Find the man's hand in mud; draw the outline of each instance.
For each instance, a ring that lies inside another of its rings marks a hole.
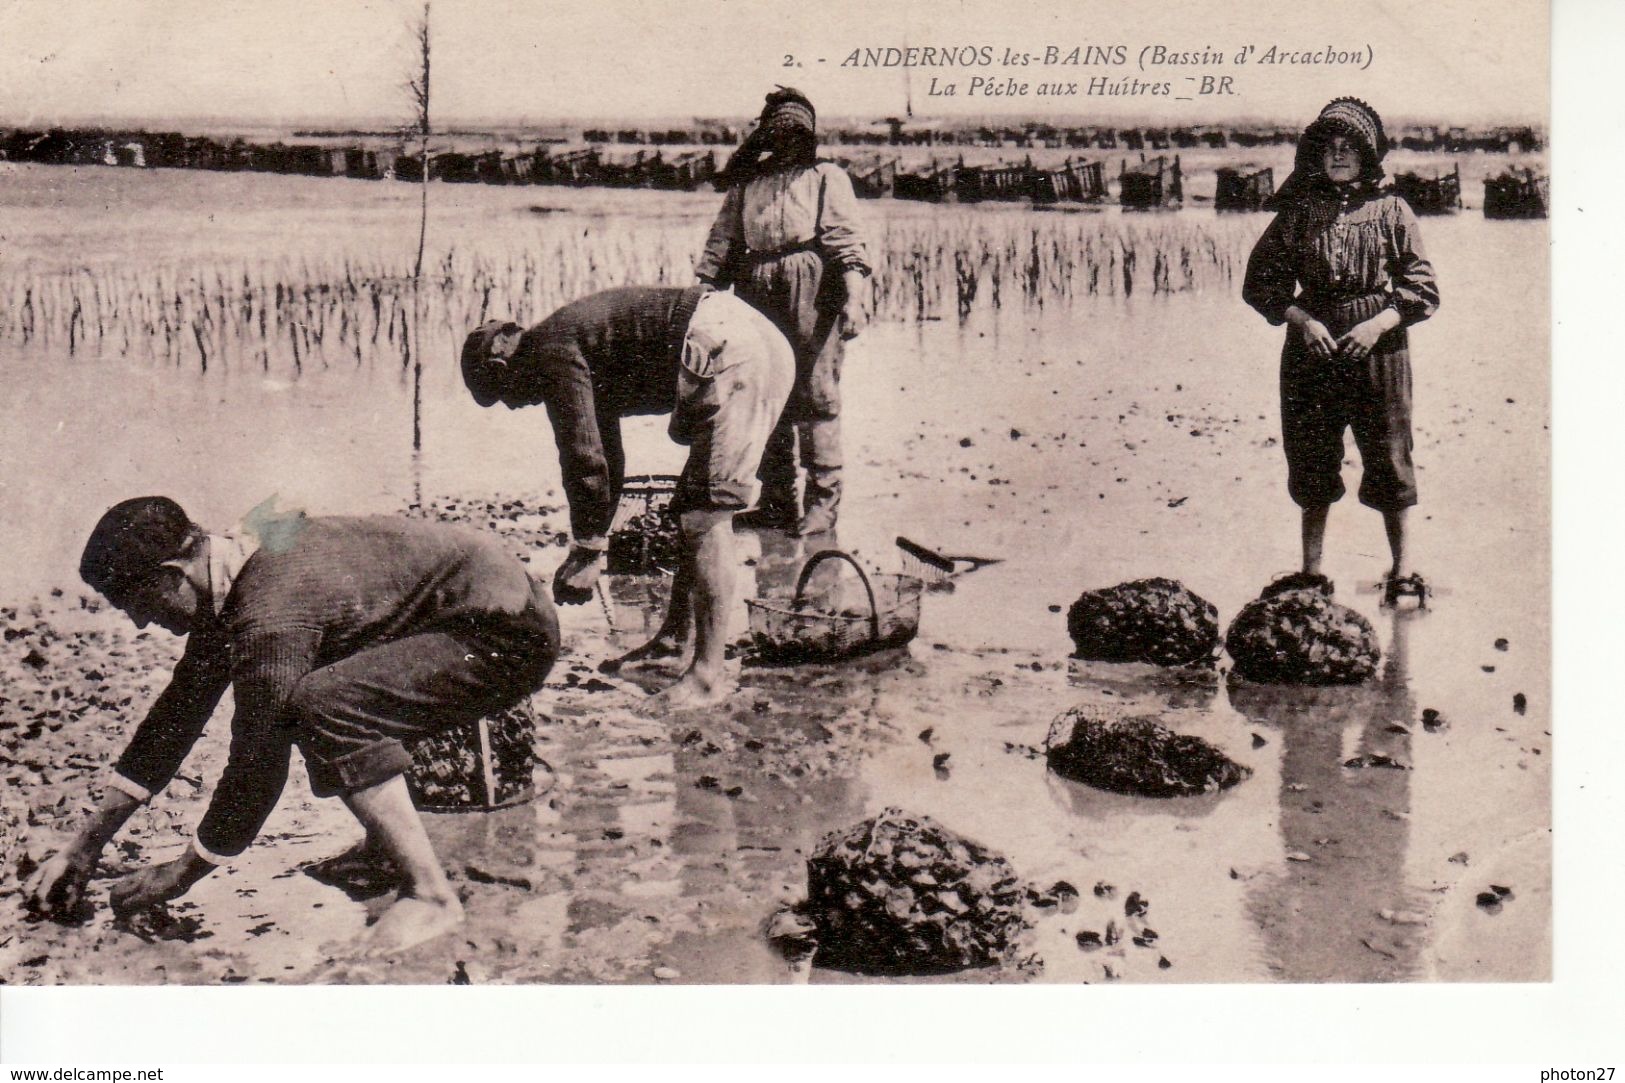
[[[123,877],[112,886],[110,893],[111,904],[116,914],[125,915],[154,907],[183,895],[213,867],[190,852],[175,860],[149,867]]]
[[[86,907],[85,888],[96,866],[96,859],[71,848],[53,855],[29,878],[24,888],[24,903],[29,912],[39,917],[60,921],[82,921]]]
[[[604,567],[605,555],[602,551],[573,547],[566,561],[556,571],[553,582],[553,592],[556,603],[568,605],[580,605],[591,600],[596,582]]]

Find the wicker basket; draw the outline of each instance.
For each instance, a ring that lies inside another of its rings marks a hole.
[[[529,802],[536,794],[534,771],[539,762],[533,750],[535,716],[527,700],[508,709],[419,739],[407,747],[414,763],[405,776],[414,804],[420,809],[434,811],[486,811]]]
[[[793,600],[787,606],[782,599],[747,599],[752,642],[758,661],[777,663],[825,661],[851,657],[906,644],[914,638],[918,629],[923,582],[915,577],[885,573],[867,574],[850,555],[838,550],[824,550],[812,556],[801,571]],[[827,560],[844,560],[856,571],[867,596],[869,611],[866,615],[831,612],[810,607],[805,590],[817,566]]]
[[[675,572],[680,554],[679,526],[670,511],[679,479],[671,475],[640,475],[624,479],[608,538],[607,571],[613,575],[651,575]]]

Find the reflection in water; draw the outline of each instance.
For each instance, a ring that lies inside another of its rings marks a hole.
[[[1417,910],[1417,900],[1405,897],[1405,862],[1409,836],[1411,728],[1416,711],[1407,665],[1409,626],[1415,613],[1390,612],[1392,641],[1379,678],[1365,685],[1325,688],[1279,687],[1234,682],[1229,689],[1232,706],[1250,721],[1273,732],[1281,747],[1280,833],[1285,862],[1274,871],[1258,875],[1249,886],[1247,905],[1263,932],[1272,969],[1279,978],[1298,982],[1400,980],[1414,975],[1421,947],[1419,930],[1378,916]],[[1388,756],[1407,768],[1344,765],[1368,756]]]

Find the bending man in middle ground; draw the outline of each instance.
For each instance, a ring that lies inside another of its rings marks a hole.
[[[683,551],[666,616],[654,639],[623,657],[620,662],[680,656],[692,647],[692,658],[678,682],[661,694],[672,707],[714,704],[734,690],[723,665],[726,631],[736,577],[732,516],[753,506],[760,490],[756,475],[766,443],[789,395],[795,372],[792,348],[768,319],[734,296],[700,286],[689,288],[630,287],[604,291],[568,304],[526,332],[513,323],[492,320],[468,336],[461,354],[465,383],[480,406],[545,404],[554,431],[575,544],[554,577],[554,598],[563,605],[587,602],[604,565],[609,531],[624,476],[620,418],[671,412],[671,438],[691,449],[671,508],[680,525]]]

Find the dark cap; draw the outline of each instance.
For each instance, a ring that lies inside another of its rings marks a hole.
[[[164,562],[183,555],[189,538],[198,530],[178,503],[166,497],[150,496],[125,500],[111,508],[99,520],[86,544],[80,563],[80,576],[86,584],[116,603],[131,588],[153,576]]]
[[[483,407],[488,407],[500,401],[507,384],[509,370],[504,361],[491,357],[491,346],[497,335],[521,331],[518,325],[509,321],[495,320],[487,322],[468,335],[462,348],[461,365],[464,382],[476,402]]]

